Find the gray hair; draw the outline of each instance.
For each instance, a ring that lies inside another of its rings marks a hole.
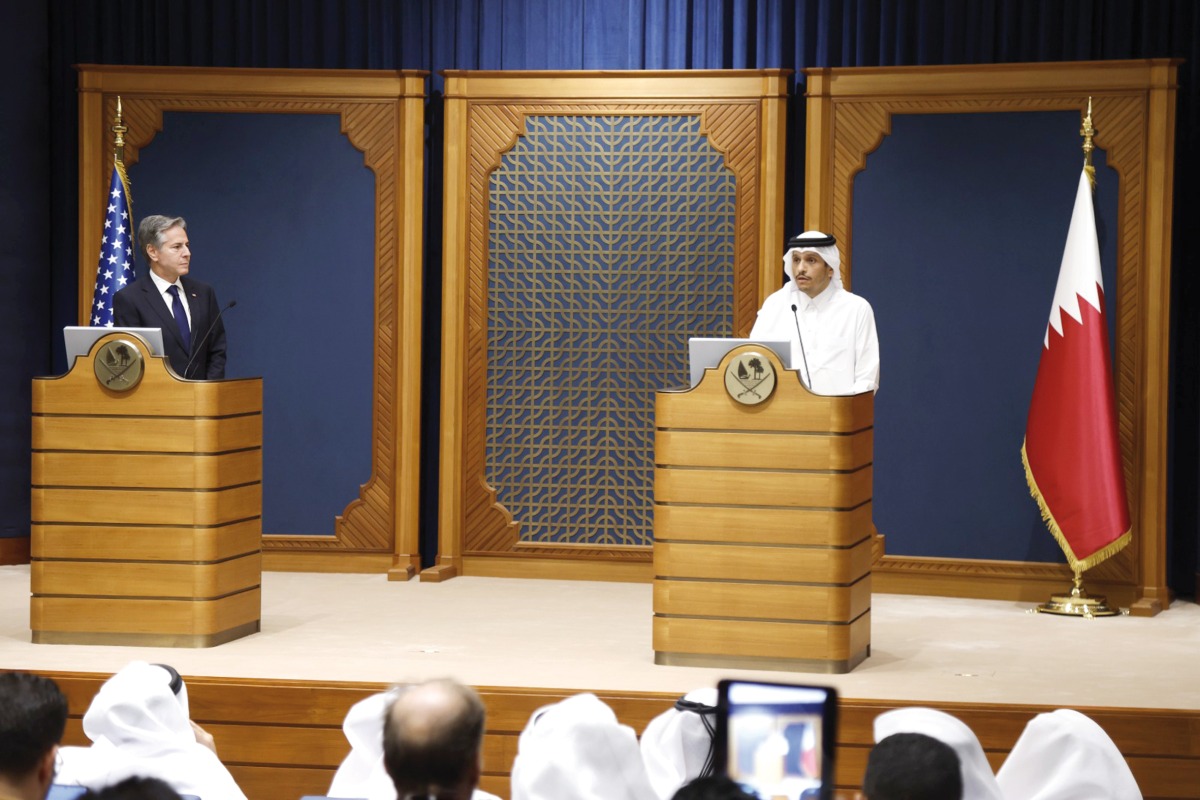
[[[187,230],[187,225],[185,219],[181,217],[170,217],[159,215],[151,215],[143,218],[138,227],[138,239],[139,251],[145,256],[147,252],[146,248],[152,244],[157,248],[161,248],[164,240],[164,231],[177,226]]]

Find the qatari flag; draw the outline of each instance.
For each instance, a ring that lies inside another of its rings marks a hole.
[[[1038,503],[1048,527],[1064,551],[1073,570],[1081,572],[1105,560],[1129,543],[1131,527],[1116,427],[1116,413],[1098,241],[1089,179],[1085,171],[1081,176],[1032,397],[1022,455],[1031,492]]]

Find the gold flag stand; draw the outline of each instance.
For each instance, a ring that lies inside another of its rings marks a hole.
[[[1029,610],[1032,613],[1041,613],[1088,618],[1123,615],[1127,612],[1112,608],[1107,605],[1105,596],[1089,596],[1082,586],[1082,569],[1075,567],[1073,585],[1069,593],[1052,595],[1050,600]],[[1084,115],[1079,133],[1083,137],[1084,169],[1088,177],[1091,188],[1095,190],[1095,169],[1092,162],[1092,154],[1095,148],[1093,142],[1095,131],[1092,119],[1092,98],[1089,96],[1086,114]]]
[[[1090,596],[1084,589],[1082,583],[1082,572],[1077,570],[1074,576],[1073,587],[1068,594],[1053,594],[1050,600],[1030,610],[1034,613],[1046,613],[1067,616],[1077,616],[1087,618],[1122,615],[1126,612],[1108,607],[1105,596]]]

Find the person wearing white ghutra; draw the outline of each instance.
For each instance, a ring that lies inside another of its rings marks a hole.
[[[177,671],[170,666],[134,661],[122,668],[102,685],[82,719],[83,732],[92,743],[90,747],[61,747],[57,784],[83,786],[96,790],[111,786],[133,776],[160,778],[179,794],[198,797],[204,800],[246,800],[245,796],[217,754],[213,737],[191,721],[186,685]]]
[[[1025,800],[1142,800],[1142,793],[1128,764],[1116,745],[1100,725],[1085,715],[1069,708],[1037,715],[1027,725],[996,775],[997,781],[1006,798],[1021,798]]]
[[[879,345],[873,310],[866,300],[843,288],[840,272],[841,257],[834,237],[818,231],[808,231],[788,240],[783,268],[789,280],[787,284],[770,295],[762,305],[748,337],[761,340],[792,340],[792,362],[805,386],[817,395],[848,395],[877,391],[879,384]]]

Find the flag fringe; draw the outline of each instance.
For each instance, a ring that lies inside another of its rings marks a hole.
[[[1030,467],[1026,451],[1025,440],[1022,440],[1021,455],[1027,483],[1031,494],[1040,509],[1041,515],[1049,530],[1066,556],[1069,564],[1074,572],[1081,573],[1103,562],[1123,549],[1132,541],[1131,529],[1126,531],[1114,541],[1083,559],[1078,559],[1045,501]]]
[[[126,198],[126,205],[131,217],[130,221],[131,229],[133,224],[132,215],[132,201],[129,191],[129,182],[125,166],[122,160],[114,155],[114,167],[119,175]],[[136,235],[130,237],[136,243]]]

